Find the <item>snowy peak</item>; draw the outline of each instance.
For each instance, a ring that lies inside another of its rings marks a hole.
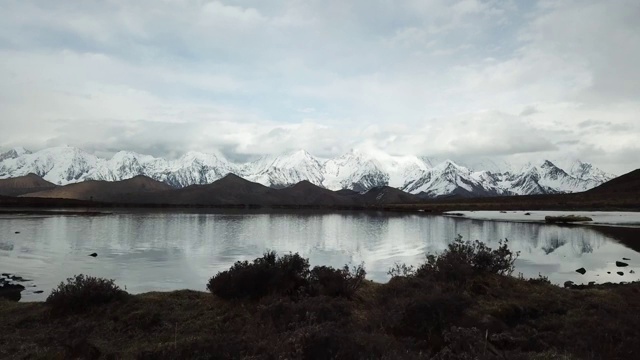
[[[273,155],[263,157],[250,163],[239,164],[228,161],[221,153],[205,153],[192,151],[173,161],[128,151],[120,151],[108,159],[102,159],[76,148],[63,146],[45,149],[32,153],[22,148],[15,148],[0,155],[0,179],[17,177],[33,173],[55,184],[63,185],[88,180],[120,181],[142,175],[175,187],[184,187],[195,184],[210,184],[230,174],[236,174],[249,181],[275,188],[282,188],[307,181],[311,184],[333,190],[348,190],[363,193],[371,189],[387,186],[429,198],[448,196],[481,196],[547,194],[584,191],[600,185],[614,177],[589,164],[576,160],[562,163],[571,166],[558,166],[561,162],[546,160],[527,164],[517,171],[513,171],[512,165],[497,163],[485,158],[468,166],[451,160],[441,160],[425,157],[391,155],[375,150],[352,150],[338,157],[323,162],[302,149],[277,156]]]
[[[351,150],[351,151],[337,158],[329,160],[323,165],[324,180],[322,185],[331,190],[349,189],[359,192],[363,192],[374,187],[387,186],[389,182],[389,174],[382,170],[382,166],[377,160],[357,150]]]
[[[7,159],[14,159],[25,154],[30,154],[31,152],[22,147],[16,147],[14,148],[9,150],[3,153],[0,153],[0,162]]]
[[[447,160],[435,166],[426,172],[422,178],[418,178],[403,189],[404,190],[411,193],[420,194],[424,197],[433,198],[447,196],[460,196],[465,197],[498,195],[500,192],[494,183],[495,179],[490,172],[483,171],[475,172],[450,160]]]
[[[61,185],[85,180],[85,175],[99,163],[98,158],[79,149],[72,147],[63,146],[45,149],[35,153],[26,153],[17,157],[3,160],[0,164],[0,178],[5,178],[21,176],[33,173],[43,178],[48,181]]]
[[[249,180],[260,183],[266,186],[277,188],[283,188],[297,183],[303,181],[308,181],[315,185],[321,186],[324,178],[322,172],[322,165],[319,160],[304,150],[300,150],[279,156],[264,157],[253,163],[243,168],[245,175]]]
[[[611,179],[616,176],[607,173],[595,167],[591,164],[577,160],[570,166],[569,172],[572,176],[580,180],[584,181],[588,181],[600,183],[603,183]]]

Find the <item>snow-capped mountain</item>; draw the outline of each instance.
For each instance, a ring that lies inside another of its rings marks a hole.
[[[222,154],[214,153],[189,152],[179,159],[162,164],[148,175],[157,180],[165,182],[170,185],[176,187],[184,187],[195,184],[207,184],[219,179],[230,173],[234,173],[238,172],[236,165],[228,161]]]
[[[322,185],[331,190],[349,189],[362,192],[375,187],[388,186],[399,188],[403,188],[412,180],[422,176],[424,172],[430,168],[430,164],[415,156],[393,156],[379,152],[369,153],[351,149],[353,150],[337,158],[328,160],[323,167],[324,181]]]
[[[46,149],[33,153],[25,152],[17,157],[6,159],[0,162],[0,178],[8,178],[26,175],[30,173],[33,173],[42,177],[46,180],[58,184],[66,184],[85,180],[87,174],[98,166],[102,159],[76,148],[68,147],[55,147]]]
[[[300,150],[295,152],[285,154],[281,156],[272,156],[264,157],[243,167],[241,174],[248,180],[272,187],[277,188],[281,188],[286,187],[304,180],[308,181],[315,185],[322,186],[324,178],[322,170],[322,165],[320,161],[304,150]]]
[[[589,188],[592,188],[613,178],[615,175],[607,173],[595,167],[591,164],[576,160],[569,169],[569,174],[576,178],[580,180],[592,182],[594,185],[589,184]]]
[[[546,194],[576,192],[584,191],[594,187],[609,179],[603,178],[602,182],[589,179],[581,179],[571,175],[550,161],[546,160],[536,164],[532,163],[526,164],[518,173],[505,175],[500,185],[503,189],[517,195]],[[585,166],[591,166],[589,163]]]
[[[444,196],[493,196],[502,194],[503,192],[499,190],[496,184],[496,179],[490,172],[484,171],[474,172],[449,160],[447,160],[424,172],[423,176],[412,181],[403,188],[404,191],[420,195],[430,198]]]
[[[328,160],[323,166],[324,180],[322,185],[328,189],[332,190],[349,189],[362,192],[375,187],[386,186],[389,184],[389,175],[382,170],[382,164],[375,159],[370,158],[359,152],[353,150],[337,158]]]
[[[21,147],[18,147],[11,149],[3,153],[0,153],[0,162],[7,159],[14,159],[25,154],[29,154],[31,153],[27,150]]]
[[[467,166],[452,161],[425,157],[405,156],[395,156],[376,151],[352,150],[339,157],[322,161],[303,150],[288,153],[278,156],[266,156],[255,161],[241,164],[231,162],[219,153],[190,152],[173,161],[128,151],[118,152],[109,159],[103,159],[74,147],[54,147],[32,153],[22,148],[16,148],[0,154],[0,178],[10,178],[34,173],[53,183],[62,185],[91,179],[113,181],[128,179],[138,175],[145,175],[175,187],[184,187],[195,184],[209,184],[232,172],[250,181],[276,188],[286,187],[305,180],[331,190],[347,189],[362,192],[375,188],[388,186],[428,198],[448,196],[481,196],[547,194],[586,191],[614,177],[588,163],[576,160],[563,168],[551,161],[546,160],[527,164],[515,171],[512,165],[484,159]]]

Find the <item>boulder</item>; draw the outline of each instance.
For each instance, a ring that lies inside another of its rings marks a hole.
[[[584,268],[580,268],[576,270],[575,271],[583,275],[586,273],[586,269]]]
[[[628,266],[628,263],[623,262],[619,261],[616,261],[616,266],[619,267],[624,267]]]
[[[618,271],[617,274],[621,276],[625,275],[624,274],[624,272],[620,271]]]

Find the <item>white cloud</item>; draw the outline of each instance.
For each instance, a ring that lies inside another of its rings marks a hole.
[[[352,147],[373,146],[397,154],[440,155],[454,157],[486,156],[529,159],[573,153],[610,171],[619,172],[639,167],[638,157],[630,156],[640,135],[637,117],[640,109],[640,43],[636,39],[640,31],[640,4],[636,1],[479,1],[411,0],[401,4],[382,1],[251,1],[153,0],[96,2],[7,0],[0,17],[0,146],[24,145],[35,148],[62,143],[106,151],[122,148],[164,154],[219,148],[232,158],[304,148],[320,156],[334,156]],[[598,126],[580,126],[589,119]]]

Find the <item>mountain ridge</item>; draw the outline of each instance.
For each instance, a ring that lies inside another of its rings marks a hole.
[[[476,166],[472,169],[448,159],[441,161],[433,158],[410,156],[394,156],[378,152],[350,151],[333,159],[321,160],[304,150],[293,151],[279,156],[270,155],[249,163],[233,163],[219,153],[188,152],[178,159],[171,160],[125,151],[118,152],[109,159],[104,159],[74,147],[55,147],[33,152],[20,148],[12,149],[0,155],[0,179],[11,178],[33,173],[56,185],[64,185],[90,180],[118,181],[142,175],[177,188],[184,188],[189,186],[210,184],[230,173],[271,188],[286,188],[305,180],[314,185],[333,191],[347,189],[362,193],[374,188],[388,186],[425,198],[456,197],[479,197],[509,195],[527,195],[581,192],[595,187],[614,177],[588,163],[577,160],[571,162],[570,168],[561,168],[551,161],[543,160],[525,165],[519,171],[507,164],[500,164],[508,171],[496,172],[499,167],[489,160],[482,161],[491,169],[484,170]]]

